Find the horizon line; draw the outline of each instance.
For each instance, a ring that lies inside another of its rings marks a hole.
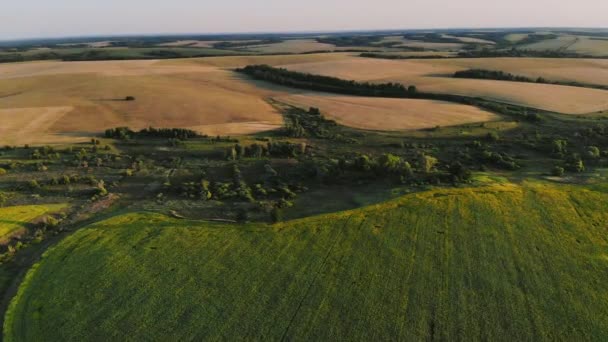
[[[316,34],[364,33],[369,33],[417,31],[435,31],[458,30],[509,30],[549,29],[553,30],[557,29],[568,30],[575,29],[608,30],[608,26],[604,27],[570,26],[507,26],[503,27],[446,27],[424,28],[400,28],[368,29],[320,30],[268,31],[243,31],[207,32],[185,32],[145,33],[105,34],[101,33],[78,35],[36,36],[18,38],[0,39],[0,43],[21,42],[45,40],[79,39],[120,38],[153,37],[170,37],[193,36],[209,37],[231,35],[239,36],[256,35],[284,35],[295,34],[299,35]]]

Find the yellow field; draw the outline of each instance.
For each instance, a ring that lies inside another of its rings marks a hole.
[[[0,208],[0,244],[5,244],[9,241],[11,237],[17,236],[26,230],[26,225],[35,219],[46,214],[60,211],[68,206],[65,204],[52,204],[48,205],[11,206],[13,207]]]
[[[479,96],[569,114],[585,114],[608,109],[608,92],[594,89],[541,84],[510,82],[486,80],[455,79],[450,76],[456,71],[471,68],[481,68],[504,71],[532,76],[542,76],[549,79],[579,81],[579,82],[605,84],[608,80],[608,61],[600,60],[548,60],[522,58],[514,59],[505,58],[495,59],[388,60],[351,57],[334,60],[287,64],[281,66],[292,70],[333,76],[342,78],[376,82],[395,81],[408,85],[413,84],[423,91]]]
[[[467,123],[482,122],[496,119],[499,117],[475,107],[438,101],[406,99],[373,98],[333,95],[324,95],[311,93],[274,97],[277,101],[300,107],[319,107],[325,116],[347,126],[364,129],[394,131],[418,129],[439,126],[447,126]]]

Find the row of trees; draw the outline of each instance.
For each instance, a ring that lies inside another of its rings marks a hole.
[[[185,140],[193,138],[201,137],[201,135],[195,131],[181,128],[155,128],[151,127],[143,129],[139,131],[134,131],[127,127],[117,127],[117,128],[106,129],[104,136],[107,138],[126,140],[139,137],[148,138],[161,138]]]
[[[251,65],[235,70],[238,72],[244,73],[256,79],[291,87],[344,94],[375,97],[395,97],[402,98],[416,93],[416,86],[411,86],[408,88],[399,83],[385,83],[377,84],[366,82],[359,82],[351,80],[345,80],[338,78],[291,71],[281,68],[277,68],[266,65]]]

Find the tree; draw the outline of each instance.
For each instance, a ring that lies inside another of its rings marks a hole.
[[[370,171],[372,168],[373,164],[369,157],[366,155],[359,155],[355,160],[355,166],[358,170],[366,172]]]
[[[486,135],[487,140],[491,142],[495,142],[501,139],[497,132],[491,132]]]
[[[275,207],[274,207],[270,213],[271,219],[272,222],[275,223],[281,222],[283,219],[283,212],[281,208]]]
[[[453,163],[449,166],[449,171],[455,181],[465,181],[469,180],[471,176],[471,172],[459,162],[458,161]]]
[[[566,153],[566,148],[568,144],[567,141],[563,140],[553,140],[552,145],[552,152],[558,154],[562,154]]]
[[[8,199],[8,196],[2,192],[0,192],[0,207],[1,207],[5,204]]]
[[[385,173],[395,173],[400,170],[402,162],[401,158],[397,156],[393,155],[389,153],[390,154],[384,154],[378,158],[378,165],[381,171]]]
[[[431,171],[438,162],[439,161],[435,158],[431,156],[423,154],[422,153],[419,157],[419,165],[423,173],[430,173]]]
[[[601,154],[599,148],[595,146],[588,146],[586,150],[586,156],[590,159],[597,159],[599,158]]]
[[[412,85],[408,87],[407,91],[410,96],[415,95],[417,92],[417,87],[413,85]]]
[[[564,168],[559,166],[555,166],[552,170],[551,174],[554,176],[559,177],[563,176],[565,172]]]

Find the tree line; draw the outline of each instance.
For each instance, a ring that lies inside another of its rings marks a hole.
[[[408,88],[399,83],[379,83],[359,82],[352,80],[345,80],[334,77],[317,75],[292,71],[286,69],[273,67],[266,65],[250,65],[243,68],[236,69],[237,72],[244,73],[256,79],[296,88],[344,94],[375,97],[393,97],[404,98],[416,92],[416,88],[413,85]]]
[[[534,78],[513,74],[501,71],[497,71],[481,69],[471,69],[454,72],[453,77],[458,78],[486,79],[491,80],[500,80],[518,82],[559,85],[583,87],[608,90],[608,86],[588,84],[577,82],[572,82],[554,81],[548,80],[542,77]]]

